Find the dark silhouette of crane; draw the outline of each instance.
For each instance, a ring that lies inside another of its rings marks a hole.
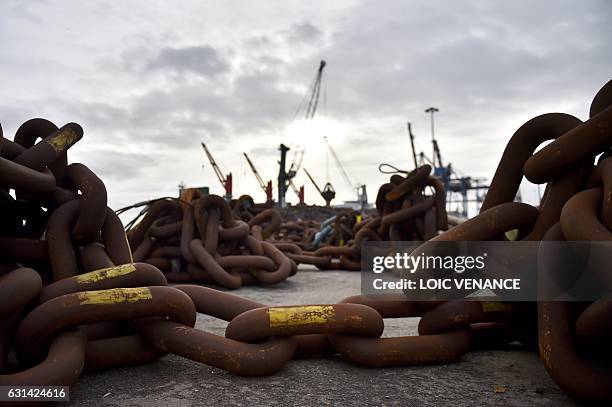
[[[312,119],[315,115],[318,105],[319,100],[321,83],[322,79],[323,71],[326,65],[326,61],[321,60],[314,82],[312,86],[311,95],[305,114],[305,119]]]
[[[483,178],[479,178],[462,175],[451,163],[444,164],[438,142],[435,137],[434,118],[434,114],[440,111],[435,107],[429,107],[424,112],[430,115],[431,133],[431,139],[433,150],[433,155],[430,159],[422,150],[419,154],[419,162],[417,163],[417,156],[414,141],[415,137],[412,133],[411,125],[408,121],[408,132],[411,144],[413,158],[415,162],[415,168],[428,162],[433,168],[434,172],[434,176],[440,178],[445,187],[447,207],[447,211],[457,213],[463,217],[467,218],[468,214],[468,204],[474,203],[478,210],[482,202],[488,186]]]
[[[218,179],[222,185],[225,191],[225,198],[228,202],[232,197],[232,174],[228,173],[226,177],[217,164],[212,155],[204,143],[202,142],[201,144],[210,163]]]
[[[298,149],[288,171],[286,169],[286,155],[290,148],[281,143],[279,150],[281,151],[281,158],[279,162],[278,189],[278,203],[280,207],[285,207],[285,197],[286,191],[292,179],[297,173],[301,166],[304,152],[303,149]],[[306,105],[302,102],[298,107],[294,119],[298,116],[299,112],[305,107],[304,119],[309,120],[315,116],[319,102],[323,72],[326,65],[325,61],[321,59],[317,72],[308,92],[310,96]]]
[[[288,182],[291,188],[294,192],[298,198],[299,202],[299,206],[304,204],[304,187],[303,185],[299,188],[296,187],[291,178]]]
[[[407,127],[410,140],[411,144],[412,153],[415,169],[419,166],[417,160],[416,151],[414,141],[414,136],[412,132],[411,122],[407,122]]]
[[[318,192],[325,201],[328,208],[331,202],[335,197],[335,191],[331,183],[327,182],[322,191],[314,179],[308,171],[304,167],[304,171]]]
[[[431,137],[433,149],[433,164],[434,168],[439,167],[443,167],[439,148],[436,138],[435,140],[434,125],[434,114],[440,110],[433,106],[426,109],[425,112],[430,114],[431,126]],[[436,165],[436,158],[438,162]]]
[[[272,203],[273,201],[272,181],[270,179],[266,184],[263,180],[260,175],[255,166],[246,153],[243,154],[249,165],[261,188],[266,195],[266,203]]]

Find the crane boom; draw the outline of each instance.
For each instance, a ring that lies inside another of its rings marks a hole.
[[[295,185],[291,179],[290,179],[288,183],[289,183],[290,186],[294,192],[299,198],[299,190]]]
[[[412,152],[415,168],[419,167],[418,166],[417,160],[415,147],[414,140],[414,135],[413,135],[410,122],[407,122],[407,126],[411,144]]]
[[[335,151],[329,143],[327,143],[329,149],[337,165],[340,170],[344,180],[351,189],[355,189],[355,186],[351,180],[345,168]]]
[[[315,115],[318,104],[320,93],[321,82],[322,78],[323,70],[326,65],[326,61],[321,60],[313,86],[311,92],[311,96],[307,108],[305,115],[305,119],[312,119]]]
[[[224,174],[222,172],[214,159],[212,155],[204,143],[202,142],[201,144],[214,171],[218,179],[224,188],[225,186],[225,182],[226,182]]]
[[[217,164],[212,155],[206,146],[202,141],[201,144],[210,163],[219,181],[223,187],[226,193],[225,196],[227,200],[231,199],[232,189],[232,175],[230,172],[226,177],[223,173]]]
[[[328,142],[327,145],[346,183],[356,194],[357,198],[357,202],[361,205],[361,211],[365,210],[367,203],[367,193],[365,185],[357,185],[353,183],[340,159],[335,151],[331,145]],[[324,191],[328,188],[324,188]],[[335,191],[334,194],[335,197]]]
[[[434,139],[432,142],[433,142],[435,157],[434,162],[435,164],[435,159],[437,159],[439,168],[444,166],[443,164],[441,155],[438,143],[437,144],[437,140]]]
[[[249,165],[261,188],[265,191],[266,185],[258,172],[256,168],[246,153],[243,153],[243,154]]]
[[[270,180],[266,184],[261,177],[255,166],[250,159],[246,153],[243,154],[247,161],[260,186],[266,195],[266,202],[271,203],[273,199],[272,196],[272,184]]]
[[[304,168],[304,170],[310,180],[320,195],[325,201],[328,208],[332,199],[333,200],[335,196],[335,191],[332,185],[328,181],[322,191],[319,187],[309,172]]]
[[[317,184],[314,179],[306,169],[304,167],[304,171],[312,183],[315,187],[318,192],[318,193],[322,195],[322,191],[321,190]]]

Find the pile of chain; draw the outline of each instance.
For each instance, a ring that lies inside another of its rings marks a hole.
[[[316,238],[317,233],[321,230],[323,224],[311,220],[307,221],[303,220],[293,221],[283,222],[280,227],[278,232],[274,234],[273,241],[279,243],[293,243],[301,247],[302,249],[306,249],[312,245],[312,243]]]
[[[595,242],[612,241],[612,156],[612,84],[611,80],[595,95],[590,108],[590,118],[584,122],[571,115],[560,113],[549,113],[531,119],[519,128],[508,143],[480,211],[479,215],[434,238],[414,251],[419,253],[429,250],[439,241],[471,241],[504,240],[508,231],[519,230],[513,240],[542,241],[539,251],[545,254],[546,241],[584,241]],[[612,341],[612,294],[607,294],[592,303],[544,300],[531,304],[533,311],[523,323],[538,326],[537,340],[541,359],[550,375],[561,388],[571,396],[583,402],[612,404],[612,355],[609,345]],[[536,184],[547,183],[539,208],[513,201],[523,177]],[[552,267],[553,278],[558,282],[576,281],[587,272],[599,272],[592,269],[575,269],[572,275],[554,275],[556,269]],[[546,298],[547,286],[540,281],[537,286],[542,298]],[[512,253],[504,253],[504,262],[512,262]],[[554,140],[537,152],[538,145],[550,140]],[[542,280],[544,270],[539,268],[538,280]],[[612,287],[607,287],[607,293],[612,293]],[[610,264],[599,264],[605,269]],[[594,168],[594,159],[600,156]]]
[[[232,199],[229,203],[229,205],[237,216],[245,222],[249,222],[253,217],[262,212],[273,207],[273,203],[255,203],[253,198],[249,194],[244,194],[236,199]]]
[[[276,209],[262,209],[255,216],[241,203],[248,202],[248,195],[234,202],[234,210],[222,197],[215,195],[202,195],[198,189],[185,189],[179,199],[166,198],[150,202],[141,213],[142,219],[127,231],[127,236],[133,251],[134,261],[152,264],[164,272],[168,281],[176,283],[199,283],[214,284],[233,289],[246,285],[280,283],[297,272],[297,265],[266,239],[279,229],[282,219]],[[244,220],[248,215],[248,224]]]
[[[446,202],[444,185],[438,178],[431,176],[431,166],[424,165],[409,173],[404,177],[398,174],[392,175],[389,183],[384,184],[379,188],[376,200],[378,215],[356,223],[356,213],[352,211],[342,212],[322,223],[318,232],[294,223],[283,225],[285,229],[293,228],[294,233],[293,242],[285,239],[275,241],[276,246],[297,263],[310,264],[325,270],[337,269],[355,271],[361,270],[361,245],[363,241],[427,241],[448,228],[448,219],[445,206]],[[427,192],[429,187],[434,191],[430,196]]]
[[[1,164],[8,170],[2,180],[4,188],[16,190],[16,201],[6,194],[6,201],[15,206],[3,229],[2,248],[2,276],[0,280],[0,370],[0,385],[72,385],[84,371],[96,371],[150,362],[169,352],[241,375],[257,376],[274,373],[296,357],[319,357],[340,354],[349,362],[372,367],[452,362],[472,347],[507,341],[508,337],[487,326],[472,329],[468,323],[458,327],[456,319],[445,315],[458,310],[439,308],[435,302],[409,302],[401,295],[376,298],[351,297],[338,304],[269,307],[225,293],[197,285],[167,286],[166,276],[152,264],[133,262],[123,226],[113,211],[107,208],[103,183],[82,164],[66,165],[66,150],[82,136],[82,129],[73,123],[58,130],[49,122],[39,120],[26,123],[17,131],[16,143],[3,139]],[[265,270],[265,258],[286,268],[292,268],[264,238],[271,235],[280,222],[274,211],[264,211],[252,218],[249,225],[235,219],[224,200],[216,196],[200,196],[197,190],[186,190],[179,200],[160,200],[153,203],[137,226],[130,229],[130,241],[138,246],[136,254],[155,250],[152,236],[170,241],[180,225],[181,243],[187,243],[191,254],[211,276],[219,262],[210,252],[229,253],[242,246],[252,252],[249,266]],[[431,334],[415,337],[381,338],[385,318],[422,316]],[[474,302],[459,312],[473,314],[470,324],[476,321],[514,320],[521,311],[512,307],[485,306],[486,302]],[[224,338],[194,328],[197,311],[229,321]],[[219,257],[229,264],[238,260],[226,255]],[[204,240],[194,239],[196,227]]]
[[[401,297],[378,299],[351,297],[338,304],[270,307],[205,287],[193,285],[169,286],[165,275],[153,265],[133,261],[123,225],[113,211],[107,208],[104,183],[82,164],[67,165],[66,150],[82,137],[82,129],[74,123],[58,129],[47,120],[35,119],[21,126],[13,142],[2,138],[0,161],[5,210],[2,217],[0,300],[0,385],[72,385],[82,373],[147,363],[169,352],[241,375],[257,376],[275,373],[295,357],[319,357],[339,353],[351,362],[366,366],[386,366],[454,361],[473,344],[474,336],[470,328],[426,337],[380,338],[384,328],[383,318],[424,315],[433,304],[411,304]],[[276,211],[263,211],[246,223],[236,219],[223,199],[217,196],[200,196],[197,190],[186,190],[179,200],[163,199],[152,203],[137,226],[130,229],[129,241],[137,247],[135,254],[142,258],[158,249],[158,254],[178,246],[180,253],[193,256],[192,269],[199,266],[211,276],[222,267],[263,269],[261,281],[290,273],[294,266],[275,246],[264,241],[281,223]],[[197,311],[230,321],[224,338],[194,328]],[[242,275],[226,273],[223,277],[231,284]],[[269,259],[277,269],[269,272]],[[249,255],[229,255],[249,250]],[[204,241],[194,238],[196,229]],[[249,264],[241,264],[238,259],[247,259]],[[181,239],[171,238],[180,232]],[[163,242],[156,247],[156,238]],[[14,189],[16,199],[9,194]]]
[[[80,278],[83,273],[119,264],[133,263],[122,222],[107,205],[106,188],[100,179],[85,165],[78,163],[68,165],[67,150],[82,138],[83,130],[77,123],[69,123],[60,128],[47,120],[38,118],[27,121],[18,128],[13,141],[5,139],[0,128],[0,183],[2,214],[0,222],[0,369],[4,368],[7,356],[14,343],[16,351],[21,344],[20,336],[15,337],[15,329],[29,312],[45,300],[41,296],[44,284],[48,284],[46,289],[64,281]],[[64,333],[58,339],[52,358],[56,349],[63,354],[73,353],[71,349],[82,337],[75,333]],[[0,378],[1,383],[12,383],[11,375]],[[51,377],[55,374],[50,370],[44,373]],[[25,341],[39,339],[35,335]]]
[[[34,122],[18,132],[17,142],[2,141],[2,185],[17,191],[14,212],[20,221],[3,223],[3,237],[0,243],[3,275],[0,279],[0,370],[0,385],[71,385],[83,372],[147,363],[169,352],[240,375],[257,376],[277,372],[293,358],[340,355],[349,362],[368,367],[399,366],[456,361],[469,350],[512,343],[538,344],[541,358],[550,375],[566,393],[580,401],[605,404],[612,402],[612,365],[610,355],[612,296],[593,302],[500,302],[485,298],[449,301],[410,301],[403,294],[374,297],[352,296],[337,304],[326,304],[271,307],[195,284],[168,287],[164,274],[150,264],[121,260],[130,253],[120,224],[102,202],[98,183],[82,165],[65,166],[65,150],[83,135],[79,126],[70,124],[57,131],[38,130]],[[555,113],[538,116],[519,128],[507,146],[479,215],[435,237],[429,242],[501,240],[509,230],[518,230],[514,239],[612,241],[610,206],[612,161],[606,154],[612,145],[612,80],[597,94],[591,106],[591,118],[584,123],[570,115]],[[242,245],[254,254],[255,240],[264,248],[273,229],[259,226],[264,219],[275,225],[274,214],[263,212],[252,218],[250,228],[239,223],[220,197],[202,197],[189,189],[177,203],[154,203],[149,210],[158,213],[131,230],[130,239],[140,247],[157,219],[170,216],[156,227],[180,223],[194,259],[214,262],[200,265],[207,270],[220,264],[206,247],[221,254]],[[417,336],[381,338],[385,318],[420,317]],[[548,183],[540,208],[513,201],[523,176],[535,183]],[[197,312],[230,321],[223,337],[194,328]],[[119,265],[82,273],[103,263]],[[538,145],[548,140],[554,141],[534,154]],[[204,241],[193,239],[196,226]],[[54,282],[43,287],[41,276]],[[102,219],[82,214],[107,214]],[[594,157],[604,152],[594,169]],[[538,320],[538,330],[532,328],[532,320]],[[46,228],[46,240],[40,240]],[[38,136],[44,139],[33,145]]]

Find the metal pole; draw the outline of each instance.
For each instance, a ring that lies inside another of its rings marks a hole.
[[[281,158],[279,164],[278,187],[278,204],[280,208],[285,208],[285,197],[287,185],[287,176],[285,168],[286,164],[286,152],[289,151],[289,148],[283,144],[281,144],[279,149],[281,152]]]
[[[418,166],[415,148],[414,141],[414,135],[412,134],[411,127],[411,123],[409,122],[407,122],[407,126],[411,144],[412,152],[415,168],[418,168]]]
[[[435,167],[436,155],[435,141],[434,124],[434,113],[439,111],[439,109],[434,107],[430,107],[424,111],[427,113],[430,113],[431,121],[431,134],[433,149],[433,161]],[[441,163],[438,164],[441,165]]]

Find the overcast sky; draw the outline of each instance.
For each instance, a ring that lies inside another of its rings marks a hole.
[[[264,197],[241,154],[247,151],[265,179],[277,179],[278,144],[305,145],[304,165],[323,185],[329,176],[341,200],[355,198],[332,162],[327,159],[324,135],[338,152],[354,182],[367,183],[370,200],[388,176],[379,173],[376,166],[383,161],[411,170],[412,164],[405,121],[412,121],[418,149],[431,152],[428,106],[437,106],[436,131],[444,159],[467,175],[491,178],[507,140],[522,123],[538,114],[555,111],[571,113],[585,121],[593,95],[612,75],[612,1],[411,1],[401,2],[359,1],[310,2],[300,1],[193,1],[1,1],[0,6],[0,122],[9,139],[21,123],[33,117],[45,117],[59,125],[73,120],[84,126],[85,136],[69,153],[70,162],[84,162],[106,182],[110,204],[114,209],[145,199],[176,194],[180,180],[191,186],[209,185],[213,194],[223,192],[199,144],[204,140],[223,169],[234,174],[234,194],[250,193],[261,202]],[[322,58],[327,61],[322,89],[327,97],[316,115],[327,118],[306,129],[292,120]],[[323,203],[301,171],[295,184],[306,185],[306,202]]]

